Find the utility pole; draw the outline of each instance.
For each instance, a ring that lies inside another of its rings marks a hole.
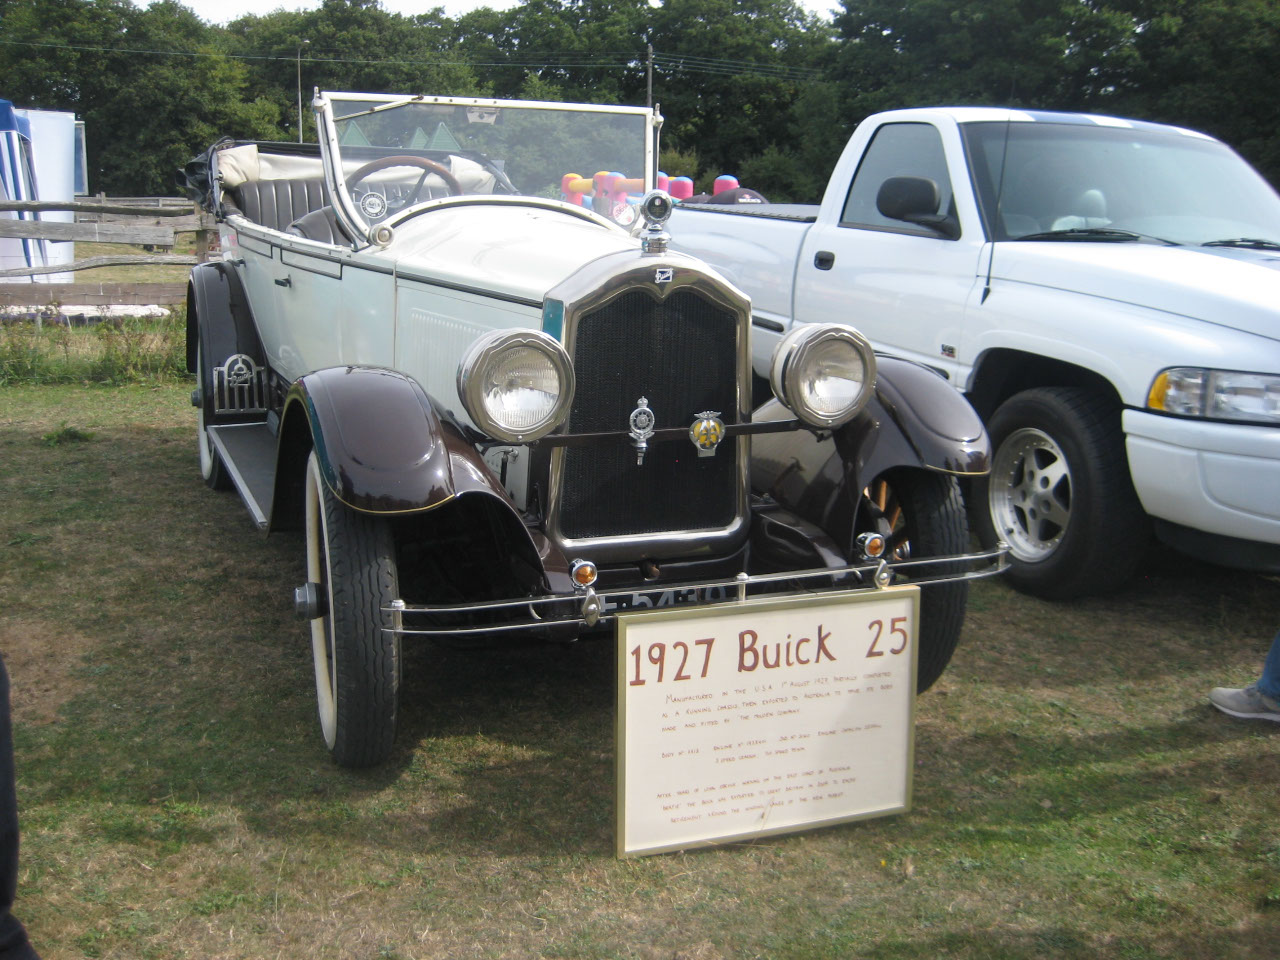
[[[297,75],[297,97],[298,119],[298,142],[303,143],[303,124],[302,101],[301,70],[300,66],[301,60],[301,50],[304,45],[309,45],[310,41],[307,39],[303,39],[298,42],[296,55]]]
[[[653,104],[653,70],[654,64],[652,44],[647,44],[647,107],[652,110]]]

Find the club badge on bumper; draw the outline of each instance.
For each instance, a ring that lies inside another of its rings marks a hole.
[[[697,449],[699,457],[709,457],[714,456],[717,448],[724,436],[725,428],[718,411],[705,411],[698,414],[696,419],[690,428],[689,435],[691,440]]]

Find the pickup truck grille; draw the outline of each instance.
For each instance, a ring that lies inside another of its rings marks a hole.
[[[737,423],[739,332],[736,315],[690,290],[681,290],[660,301],[642,291],[626,292],[579,318],[573,359],[578,384],[568,423],[568,433],[627,430],[630,415],[644,396],[655,416],[655,428],[689,427],[701,411],[717,411],[725,423]],[[734,521],[738,502],[737,439],[727,438],[713,457],[700,457],[687,436],[675,441],[651,442],[642,466],[630,441],[606,442],[566,450],[561,497],[560,529],[572,539],[723,529]]]

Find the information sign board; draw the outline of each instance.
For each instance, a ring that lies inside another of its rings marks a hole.
[[[919,587],[903,586],[877,590],[763,599],[705,607],[620,614],[618,618],[617,802],[617,855],[649,854],[804,829],[908,810],[910,804]]]

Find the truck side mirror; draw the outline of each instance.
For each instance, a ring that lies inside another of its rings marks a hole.
[[[877,210],[885,217],[927,227],[950,239],[960,236],[959,223],[954,217],[938,212],[940,201],[940,193],[936,182],[927,177],[890,177],[880,187],[876,200]]]

